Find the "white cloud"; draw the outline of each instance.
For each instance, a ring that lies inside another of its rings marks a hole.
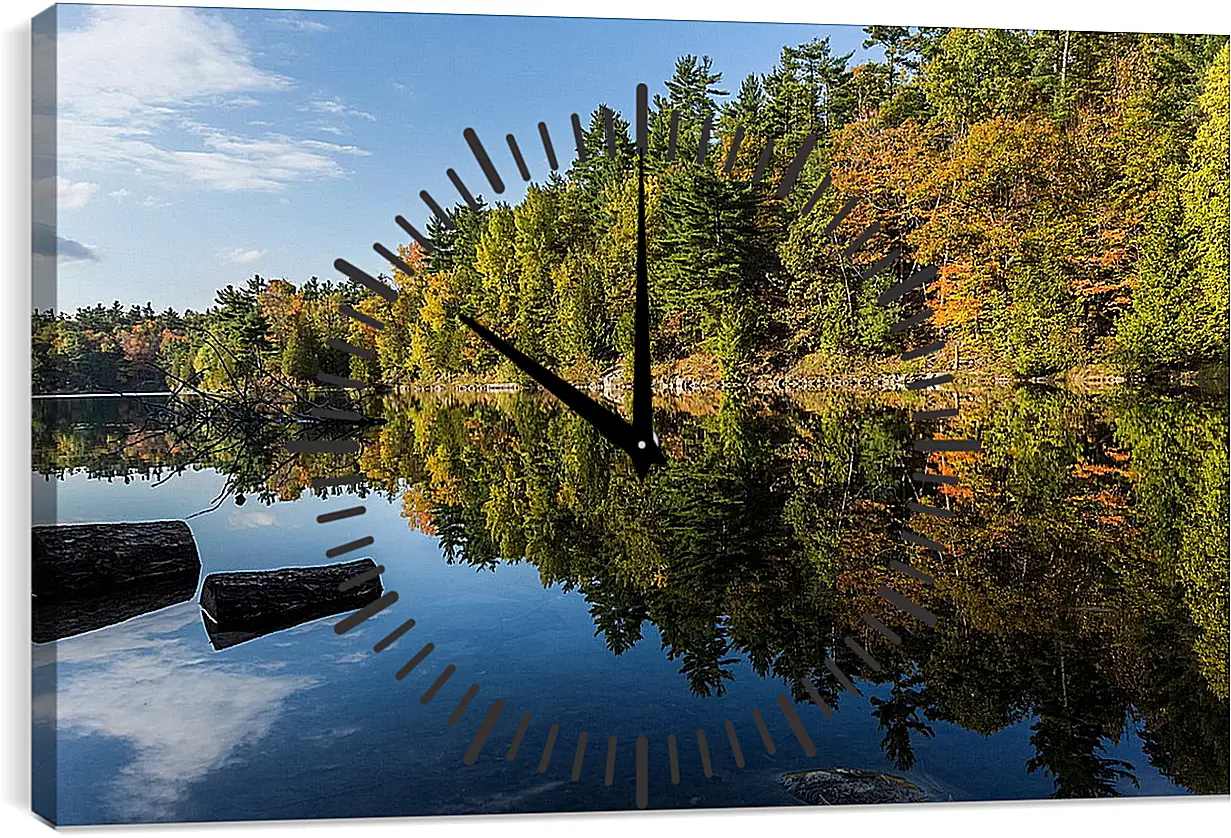
[[[121,187],[108,193],[108,196],[111,197],[117,201],[122,201],[130,195],[130,191],[126,188]]]
[[[53,652],[58,667],[55,700],[37,695],[33,702],[36,723],[57,722],[59,734],[100,735],[126,740],[132,750],[131,761],[110,776],[111,793],[107,795],[121,817],[152,820],[174,817],[177,803],[191,785],[230,762],[239,747],[267,736],[289,698],[318,684],[315,678],[279,674],[198,651],[204,640],[192,636],[193,623],[201,634],[199,606],[192,601],[100,631],[60,641]]]
[[[264,256],[264,250],[256,249],[246,249],[237,247],[223,249],[218,252],[218,257],[220,261],[238,265],[249,264],[259,260]]]
[[[308,124],[308,127],[313,130],[341,137],[346,136],[348,132],[342,127],[332,123],[319,121]]]
[[[59,175],[37,179],[33,185],[33,198],[36,202],[54,199],[58,210],[73,210],[82,208],[99,189],[98,184],[90,182],[73,182]]]
[[[372,122],[377,121],[375,116],[368,112],[352,108],[337,98],[311,100],[303,106],[301,110],[332,115],[342,115],[357,116]]]
[[[268,23],[271,27],[282,30],[312,33],[319,33],[329,31],[329,27],[324,24],[314,20],[310,20],[299,16],[288,16],[269,18]]]
[[[371,152],[352,145],[341,145],[322,141],[312,140],[303,140],[302,145],[309,148],[318,149],[335,153],[356,156],[370,156]]]
[[[204,108],[252,105],[254,93],[279,93],[294,87],[290,78],[258,68],[235,27],[203,10],[169,7],[95,7],[85,27],[59,37],[59,152],[67,168],[91,171],[126,171],[174,185],[189,184],[216,190],[277,190],[299,181],[342,176],[346,172],[330,154],[347,153],[306,146],[302,140],[282,135],[243,136],[206,124],[199,117]]]

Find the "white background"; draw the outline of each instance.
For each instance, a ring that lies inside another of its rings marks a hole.
[[[303,830],[322,836],[356,833],[388,837],[412,828],[417,835],[551,837],[584,832],[588,838],[603,838],[634,830],[644,834],[688,833],[710,836],[744,836],[762,830],[832,835],[886,833],[907,836],[1108,836],[1218,834],[1231,822],[1231,803],[1224,797],[1199,799],[1038,802],[1011,804],[944,804],[910,807],[816,808],[590,816],[470,816],[453,818],[298,822],[252,825],[105,828],[106,833],[154,835],[227,831],[229,835],[287,835]],[[0,668],[0,836],[47,834],[48,827],[29,813],[29,574],[28,570],[29,482],[29,313],[30,307],[29,130],[30,18],[48,4],[27,0],[0,0],[0,85],[3,155],[0,159],[0,201],[3,268],[0,278],[0,424],[0,475],[5,476],[0,503]],[[257,3],[237,1],[230,6],[564,15],[823,23],[1016,27],[1126,31],[1231,32],[1231,4],[1180,0],[1146,6],[1121,2],[1040,0],[1026,4],[993,4],[983,2],[884,0],[874,5],[760,0],[754,4],[715,0],[626,0],[618,4],[586,4],[544,0],[529,2],[466,0],[439,1],[337,0],[331,3]]]

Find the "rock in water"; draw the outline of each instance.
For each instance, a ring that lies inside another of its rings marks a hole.
[[[366,572],[374,571],[378,566],[369,558],[326,566],[292,567],[272,570],[217,573],[208,575],[202,585],[200,603],[207,632],[214,649],[224,649],[269,633],[286,629],[319,618],[357,609],[379,598],[384,593],[379,575],[375,574],[361,582],[340,590],[341,585]]]
[[[918,786],[902,777],[873,771],[844,768],[829,768],[809,771],[786,773],[781,778],[782,784],[793,796],[810,804],[838,805],[851,804],[908,803],[933,802],[934,798]]]
[[[32,640],[37,643],[49,642],[107,626],[193,598],[202,568],[192,533],[184,521],[159,521],[153,522],[32,527]]]

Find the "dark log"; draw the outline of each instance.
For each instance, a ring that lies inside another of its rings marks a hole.
[[[317,619],[357,609],[379,598],[383,592],[380,576],[376,575],[345,590],[338,590],[342,584],[365,572],[374,570],[377,566],[370,558],[325,566],[295,567],[264,571],[246,571],[210,574],[203,582],[200,598],[203,620],[212,645],[219,650],[274,632],[283,630]]]
[[[32,527],[32,594],[36,597],[99,597],[103,591],[146,584],[156,580],[181,580],[190,576],[194,581],[199,577],[201,566],[196,545],[188,525],[182,521],[156,521],[150,522]]]
[[[32,527],[32,640],[39,644],[101,628],[193,598],[202,569],[192,533],[184,521],[153,522]]]

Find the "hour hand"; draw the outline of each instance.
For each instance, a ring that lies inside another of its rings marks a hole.
[[[460,320],[485,341],[591,425],[612,444],[628,453],[640,473],[644,474],[653,455],[659,449],[655,440],[640,440],[632,425],[520,351],[475,320],[462,313]]]

